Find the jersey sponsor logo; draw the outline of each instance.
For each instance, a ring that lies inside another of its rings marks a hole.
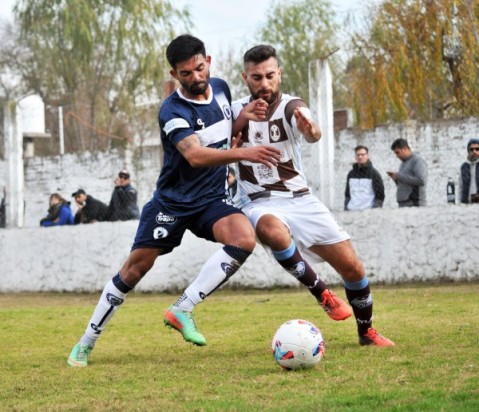
[[[305,263],[303,262],[298,262],[298,263],[287,269],[289,273],[298,279],[302,277],[304,275],[305,271]]]
[[[232,113],[231,108],[229,105],[226,104],[222,107],[224,115],[228,120],[232,117]]]
[[[183,128],[189,128],[190,126],[186,120],[181,118],[176,118],[169,120],[165,125],[164,130],[167,136],[170,132],[171,132],[176,129]]]
[[[255,143],[259,143],[262,142],[263,138],[263,135],[261,131],[256,131],[253,136],[253,139]]]
[[[156,222],[159,224],[172,224],[176,222],[177,218],[174,216],[172,216],[166,215],[161,212],[160,211],[156,217]]]
[[[118,297],[110,293],[107,293],[106,298],[109,303],[113,306],[117,306],[121,305],[124,301],[124,299]]]
[[[357,298],[351,300],[351,305],[352,305],[358,308],[362,309],[372,305],[373,301],[371,293],[366,296]]]
[[[272,179],[274,175],[273,170],[269,169],[267,166],[260,164],[259,164],[256,169],[257,173],[258,176],[261,181],[266,181]]]
[[[153,231],[153,235],[154,239],[157,239],[166,238],[169,234],[168,230],[163,227],[156,227]]]
[[[274,124],[273,124],[270,129],[269,134],[270,132],[270,138],[272,142],[277,142],[280,140],[281,136],[280,130],[278,126]]]

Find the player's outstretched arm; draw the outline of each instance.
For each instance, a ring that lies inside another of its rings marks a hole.
[[[182,140],[178,143],[176,147],[189,163],[193,167],[209,167],[223,165],[245,160],[254,163],[259,163],[263,164],[269,168],[275,167],[281,159],[280,150],[273,147],[263,146],[246,147],[246,148],[236,146],[227,150],[220,150],[201,146],[198,137],[193,134]]]
[[[313,121],[309,115],[309,110],[306,110],[301,107],[297,107],[294,111],[294,115],[296,120],[297,128],[301,134],[305,137],[306,141],[310,143],[314,143],[320,140],[321,136],[321,131],[318,125]]]
[[[244,106],[237,118],[233,122],[233,135],[236,136],[247,124],[247,122],[251,120],[256,121],[262,121],[266,119],[266,112],[268,107],[268,103],[260,98],[255,100]]]

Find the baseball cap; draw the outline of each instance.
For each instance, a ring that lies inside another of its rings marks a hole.
[[[72,197],[78,196],[78,195],[82,194],[86,194],[86,192],[82,189],[78,189],[76,192],[72,193]]]
[[[130,174],[129,173],[126,169],[122,169],[122,171],[121,169],[118,175],[120,177],[124,177],[128,179],[130,178]]]

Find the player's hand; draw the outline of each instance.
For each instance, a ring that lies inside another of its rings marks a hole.
[[[266,166],[271,169],[277,166],[281,159],[281,151],[275,147],[267,146],[255,146],[253,147],[248,147],[244,149],[244,159],[253,163],[260,163]]]
[[[258,121],[262,121],[266,119],[266,112],[268,108],[268,104],[264,99],[259,98],[245,105],[242,110],[242,114],[247,120]]]
[[[318,141],[321,136],[321,132],[319,128],[313,120],[308,116],[304,112],[301,107],[297,107],[294,111],[294,115],[296,120],[297,128],[305,138],[309,141]]]
[[[231,142],[231,148],[235,148],[242,147],[243,143],[242,137],[242,133],[240,131],[237,136],[233,136]]]

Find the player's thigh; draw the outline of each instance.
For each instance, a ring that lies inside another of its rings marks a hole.
[[[324,245],[312,245],[309,249],[331,265],[345,280],[353,282],[361,280],[364,276],[364,268],[353,247],[351,240],[345,240],[337,243]]]
[[[226,245],[233,245],[249,251],[253,251],[256,244],[256,242],[254,230],[249,221],[243,213],[235,213],[223,217],[214,223],[213,228],[213,235],[215,240]]]

